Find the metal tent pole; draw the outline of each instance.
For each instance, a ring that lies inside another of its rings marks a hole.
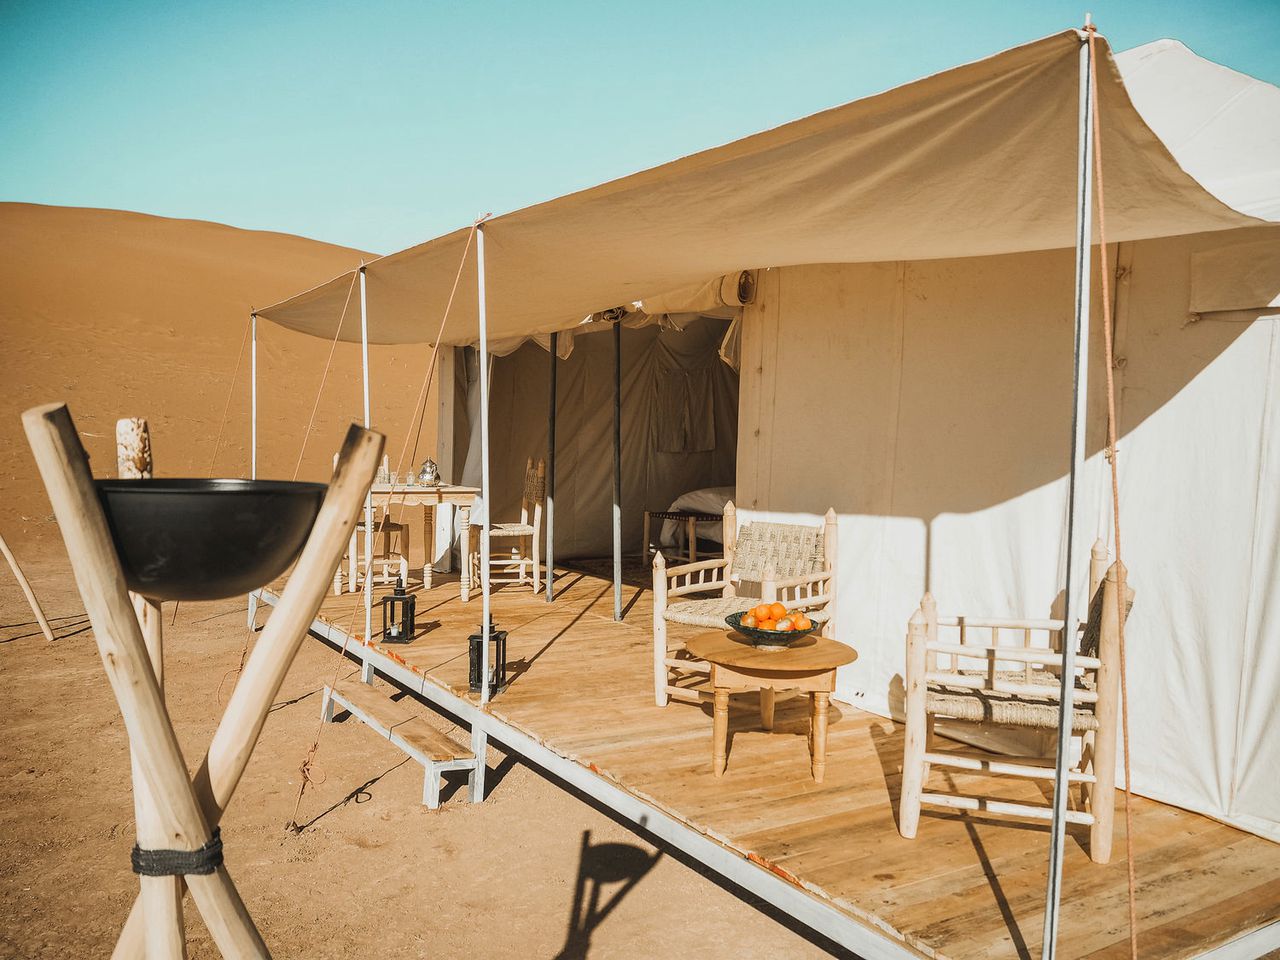
[[[487,340],[487,312],[485,284],[485,247],[483,222],[476,229],[477,273],[477,298],[479,337],[481,456],[481,497],[483,504],[483,515],[480,534],[480,570],[482,597],[481,705],[488,703],[491,697],[490,683],[491,599],[489,527],[492,505],[490,477],[489,356]],[[487,744],[487,734],[480,724],[472,724],[472,747],[477,763],[471,779],[471,802],[480,802],[484,798]]]
[[[550,335],[550,372],[548,453],[546,485],[546,600],[551,603],[554,598],[554,505],[557,403],[558,333],[553,331]]]
[[[1061,695],[1055,770],[1049,868],[1041,958],[1054,960],[1059,923],[1072,729],[1076,648],[1079,633],[1072,615],[1072,602],[1076,584],[1074,574],[1074,545],[1079,483],[1084,466],[1085,450],[1090,309],[1090,275],[1092,244],[1093,131],[1090,83],[1090,46],[1082,33],[1079,54],[1078,165],[1073,403],[1071,431],[1072,455],[1068,488],[1062,652]]]
[[[257,314],[252,312],[251,317],[251,479],[257,479]]]
[[[367,493],[364,506],[365,529],[365,547],[364,566],[366,581],[364,585],[364,636],[367,642],[372,640],[372,547],[375,534],[371,493]],[[359,270],[362,370],[364,427],[369,430],[371,422],[368,346],[366,268],[362,265]],[[365,669],[366,680],[373,679]]]
[[[614,411],[613,434],[613,498],[612,513],[614,621],[622,621],[622,566],[621,521],[622,486],[621,463],[621,322],[615,322],[613,327],[614,349]]]

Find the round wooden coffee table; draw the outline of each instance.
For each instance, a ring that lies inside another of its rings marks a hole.
[[[726,764],[728,732],[728,698],[731,693],[759,690],[762,726],[768,731],[773,729],[775,692],[780,689],[808,691],[810,698],[810,724],[809,743],[812,777],[820,784],[824,778],[829,697],[835,686],[836,668],[854,661],[858,656],[854,649],[833,639],[811,635],[786,648],[761,648],[753,646],[744,636],[732,631],[713,631],[694,637],[686,646],[690,654],[711,664],[711,681],[714,691],[713,752],[713,774],[722,777]]]

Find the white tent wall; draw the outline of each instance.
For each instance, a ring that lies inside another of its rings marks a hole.
[[[837,696],[874,712],[900,715],[906,621],[928,588],[944,611],[1001,616],[1060,615],[1071,380],[1070,250],[965,260],[793,267],[765,272],[757,301],[744,313],[738,499],[746,517],[816,521],[829,504],[841,517],[837,633],[860,650],[860,660],[841,672]],[[1280,707],[1280,611],[1276,610],[1280,500],[1280,322],[1274,309],[1192,315],[1191,261],[1201,254],[1267,248],[1272,292],[1280,292],[1280,230],[1260,229],[1131,243],[1112,250],[1116,307],[1124,555],[1138,596],[1128,634],[1135,790],[1280,840]],[[1085,546],[1097,535],[1111,541],[1100,321],[1091,344],[1092,390],[1082,502]],[[1256,278],[1260,263],[1255,256],[1239,270]]]
[[[695,488],[733,485],[737,442],[738,376],[717,355],[728,321],[702,317],[680,331],[651,325],[622,329],[622,463],[623,485],[622,533],[624,554],[636,553],[640,546],[643,509],[665,509],[677,496]],[[557,424],[555,558],[601,557],[611,554],[613,379],[613,336],[606,330],[575,337],[572,355],[559,361],[557,376]],[[494,359],[490,401],[492,431],[491,467],[496,520],[518,517],[523,472],[527,458],[546,458],[547,450],[550,358],[548,352],[530,341],[508,356]],[[684,453],[661,452],[659,438],[663,422],[672,419],[671,405],[681,406],[681,391],[687,389],[690,414],[703,417],[702,447],[710,428],[713,447]],[[466,484],[478,473],[478,445],[472,443],[462,475]],[[478,382],[471,376],[469,408],[478,404]]]

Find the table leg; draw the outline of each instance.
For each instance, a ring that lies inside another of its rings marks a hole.
[[[470,505],[464,503],[460,505],[460,551],[462,564],[460,590],[461,600],[465,602],[469,601],[472,585],[472,543],[470,523]]]
[[[690,517],[687,521],[687,544],[690,564],[697,562],[696,520]]]
[[[434,555],[436,544],[435,530],[436,508],[431,504],[424,504],[423,508],[424,528],[424,556],[423,579],[424,590],[431,590],[433,582],[433,575]]]
[[[714,692],[713,727],[713,774],[717,777],[722,776],[726,767],[728,731],[728,716],[729,692],[727,688],[716,688]]]
[[[762,727],[767,732],[771,732],[774,728],[775,700],[776,692],[772,687],[762,687],[759,692],[759,703]]]
[[[828,716],[830,694],[825,692],[813,692],[811,696],[811,767],[813,778],[816,783],[822,783],[825,775]]]

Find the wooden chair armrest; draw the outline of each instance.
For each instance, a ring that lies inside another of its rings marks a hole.
[[[809,585],[832,579],[834,575],[833,569],[828,568],[817,572],[788,578],[776,579],[771,582],[778,589]]]
[[[1060,619],[1008,618],[1000,618],[965,616],[938,617],[937,622],[940,626],[956,627],[961,626],[986,629],[992,628],[1007,629],[1023,629],[1053,631],[1061,631],[1065,623]]]
[[[727,567],[729,562],[728,558],[716,558],[667,568],[665,575],[669,581],[676,577],[700,571]],[[719,582],[724,582],[722,577]]]
[[[964,645],[952,643],[926,643],[926,649],[932,653],[939,653],[969,659],[988,659],[1054,666],[1061,666],[1064,656],[1058,652],[1046,649],[1008,646],[977,642],[973,643],[966,642]],[[1076,668],[1095,669],[1101,665],[1099,659],[1078,654],[1075,658]]]

